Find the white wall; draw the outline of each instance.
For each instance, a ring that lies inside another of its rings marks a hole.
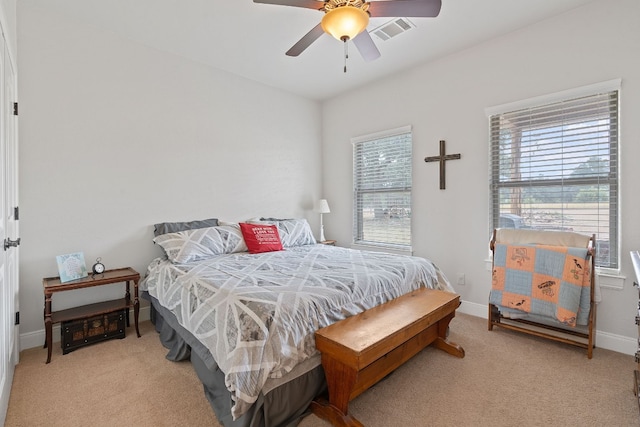
[[[413,214],[413,245],[415,254],[433,259],[452,280],[459,273],[466,273],[466,286],[455,286],[471,312],[487,305],[490,277],[485,261],[488,255],[489,229],[488,210],[488,122],[484,108],[622,77],[621,106],[621,141],[622,275],[627,277],[622,290],[603,289],[603,300],[598,309],[597,329],[604,338],[620,338],[634,347],[638,331],[634,321],[639,293],[631,287],[634,277],[628,251],[640,248],[640,202],[637,184],[640,180],[640,169],[637,165],[640,155],[640,27],[637,22],[640,12],[640,3],[636,0],[600,0],[561,15],[437,61],[423,65],[323,103],[323,188],[332,210],[325,218],[326,236],[343,244],[351,243],[352,157],[351,137],[410,124],[414,129]],[[438,154],[439,139],[446,139],[448,153],[462,153],[462,159],[446,163],[446,190],[439,190],[437,163],[424,164],[424,157]],[[358,111],[359,119],[354,121],[345,111]]]
[[[0,0],[0,19],[4,36],[7,42],[9,51],[14,65],[17,57],[17,47],[16,24],[16,0]]]
[[[88,267],[100,256],[108,268],[131,266],[143,273],[150,260],[161,253],[152,243],[152,223],[217,217],[228,220],[241,220],[260,215],[308,217],[315,231],[319,218],[312,211],[313,201],[320,197],[320,105],[230,74],[125,40],[106,32],[18,3],[18,22],[20,113],[20,219],[22,235],[20,278],[21,336],[44,331],[42,278],[58,275],[54,256],[83,250]],[[124,286],[116,285],[105,288],[75,291],[53,296],[54,310],[120,296]]]

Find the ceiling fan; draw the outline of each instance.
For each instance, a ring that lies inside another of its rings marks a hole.
[[[369,22],[369,17],[437,17],[441,8],[441,0],[384,0],[380,1],[342,0],[254,0],[255,3],[271,4],[298,7],[318,10],[325,13],[320,23],[313,28],[285,53],[289,56],[298,56],[325,32],[342,41],[346,44],[351,39],[366,62],[379,58],[380,53],[370,35],[365,30]]]

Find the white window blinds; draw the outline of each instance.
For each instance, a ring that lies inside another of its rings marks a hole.
[[[490,115],[491,171],[490,170],[492,228],[500,227],[557,230],[570,230],[588,235],[596,234],[597,244],[596,266],[617,269],[618,263],[618,90],[611,90],[559,101]]]
[[[411,198],[412,176],[412,141],[411,126],[352,139],[353,146],[354,174],[354,219],[353,239],[356,244],[380,246],[401,250],[411,250]]]

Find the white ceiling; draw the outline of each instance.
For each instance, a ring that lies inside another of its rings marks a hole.
[[[355,48],[351,44],[347,73],[343,72],[344,52],[342,43],[325,34],[298,57],[284,56],[287,50],[321,20],[322,12],[302,8],[260,4],[245,0],[19,0],[23,4],[39,7],[115,33],[145,45],[169,52],[278,88],[315,100],[323,100],[349,89],[369,83],[382,77],[466,48],[574,8],[594,0],[442,0],[441,14],[435,18],[410,18],[417,27],[386,42],[372,36],[382,56],[373,62],[364,62]],[[373,29],[390,19],[371,19],[368,29]]]

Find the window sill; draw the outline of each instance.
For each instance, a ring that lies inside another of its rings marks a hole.
[[[598,283],[601,288],[604,288],[616,290],[623,290],[626,277],[614,272],[604,271],[599,271],[596,268],[596,274]]]
[[[413,251],[411,247],[409,248],[403,248],[386,245],[365,244],[359,243],[352,243],[351,248],[353,249],[374,251],[392,253],[403,255],[413,255]]]

